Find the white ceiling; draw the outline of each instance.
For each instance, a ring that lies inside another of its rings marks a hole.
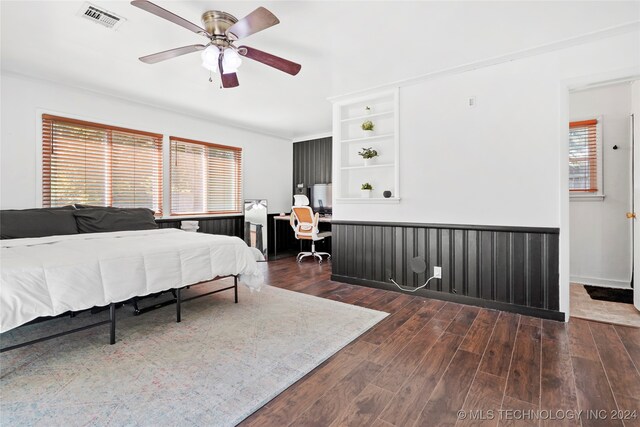
[[[222,90],[208,82],[208,72],[201,67],[199,54],[192,54],[153,65],[142,64],[137,57],[172,48],[203,42],[204,38],[132,6],[126,1],[90,1],[127,19],[117,31],[108,30],[76,15],[83,1],[1,1],[1,5],[1,65],[4,70],[99,91],[217,121],[230,123],[289,138],[325,132],[331,129],[331,108],[327,97],[375,86],[576,36],[640,19],[640,2],[574,2],[527,2],[329,1],[155,1],[161,6],[197,24],[203,11],[213,9],[224,10],[240,18],[259,6],[265,6],[280,18],[281,24],[247,38],[243,43],[303,64],[302,71],[294,77],[246,59],[239,71],[240,88]]]

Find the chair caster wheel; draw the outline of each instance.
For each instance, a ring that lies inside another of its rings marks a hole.
[[[322,264],[323,261],[321,260],[320,259],[319,264]]]

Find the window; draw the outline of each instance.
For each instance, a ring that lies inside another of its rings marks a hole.
[[[94,205],[124,207],[145,207],[153,210],[159,216],[162,212],[162,135],[155,134],[48,115],[43,115],[43,207],[56,207],[76,203]]]
[[[591,120],[575,121],[570,123],[569,140],[569,189],[574,195],[582,193],[587,194],[599,194],[602,190],[601,146],[599,126],[596,118]]]
[[[177,215],[225,213],[230,214],[241,213],[242,181],[241,167],[242,161],[242,148],[232,147],[213,144],[174,137],[171,137],[171,213]]]

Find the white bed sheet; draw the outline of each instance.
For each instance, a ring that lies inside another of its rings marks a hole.
[[[213,279],[219,276],[240,275],[239,280],[252,289],[259,289],[263,281],[254,256],[245,242],[236,237],[188,232],[175,229],[152,230],[81,234],[65,236],[6,240],[0,242],[0,332],[5,332],[41,316],[55,316],[70,310],[76,311],[123,301],[132,298]]]

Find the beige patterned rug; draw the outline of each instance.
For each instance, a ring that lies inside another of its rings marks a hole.
[[[238,423],[354,339],[388,315],[381,312],[268,286],[253,294],[240,285],[240,303],[234,305],[230,291],[183,303],[183,323],[175,323],[175,306],[169,306],[134,318],[130,306],[118,309],[117,344],[108,346],[108,325],[1,354],[0,359],[0,425],[7,426],[121,426],[126,425],[165,426],[231,426]],[[88,315],[73,319],[59,319],[21,328],[15,333],[3,334],[2,347],[7,346],[15,339],[30,338],[81,323]],[[205,291],[224,285],[226,280],[212,285],[201,285],[185,292]],[[93,323],[99,315],[90,316]]]

